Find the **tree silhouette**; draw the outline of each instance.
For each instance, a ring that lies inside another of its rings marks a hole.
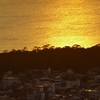
[[[29,69],[47,69],[49,67],[54,70],[60,70],[65,71],[69,68],[73,69],[75,71],[80,73],[84,73],[91,68],[96,67],[100,67],[100,45],[96,45],[90,48],[84,49],[86,48],[82,48],[80,45],[76,45],[76,44],[72,47],[66,46],[62,48],[58,47],[51,46],[48,44],[42,47],[35,46],[33,50],[32,51],[28,51],[26,47],[22,50],[18,50],[12,49],[12,51],[8,52],[4,52],[0,54],[0,73],[2,73],[6,71],[11,70],[15,72],[23,71]]]

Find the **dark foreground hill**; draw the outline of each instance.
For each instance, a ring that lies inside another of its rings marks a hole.
[[[25,69],[47,69],[49,67],[54,70],[60,70],[64,71],[68,69],[69,68],[71,68],[77,72],[85,72],[89,69],[93,67],[100,67],[100,45],[97,45],[90,48],[85,49],[81,47],[78,45],[74,45],[73,47],[65,46],[67,47],[60,48],[48,47],[44,47],[42,50],[37,47],[33,51],[21,50],[12,50],[11,52],[5,53],[1,53],[0,56],[0,72],[5,72],[3,71],[11,70],[15,72],[27,70]]]

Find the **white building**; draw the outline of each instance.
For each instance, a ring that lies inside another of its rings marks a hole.
[[[67,80],[66,83],[66,87],[68,88],[72,88],[74,86],[80,86],[80,80],[78,79],[74,79],[76,80]]]
[[[8,100],[8,96],[6,95],[0,95],[0,100]]]
[[[51,73],[51,69],[52,68],[48,67],[48,72],[49,76]]]
[[[68,74],[66,75],[73,75],[75,73],[72,69],[68,69],[66,73]]]
[[[5,88],[12,85],[13,83],[17,83],[17,84],[21,83],[21,82],[18,77],[8,76],[4,76],[2,81],[2,85],[4,89]]]
[[[7,90],[3,89],[5,90],[0,90],[0,95],[6,94],[9,93],[13,93],[13,90],[11,89]]]
[[[54,79],[55,89],[59,89],[61,86],[61,84],[62,80],[60,76],[58,76]]]
[[[49,86],[48,91],[52,93],[51,95],[54,95],[55,93],[55,85],[59,82],[55,82],[55,80],[54,79],[50,79],[47,77],[41,77],[41,78],[37,84],[43,84],[41,85],[46,84],[50,85]],[[61,85],[61,82],[60,83]]]
[[[95,100],[99,100],[100,96],[100,91],[95,89],[84,89],[83,91],[83,95],[87,97],[89,99],[87,100],[92,100],[90,99]]]
[[[26,94],[26,100],[35,100],[35,94],[33,93],[30,93]]]
[[[50,100],[48,99],[52,96],[52,92],[50,90],[50,85],[48,84],[37,84],[35,88],[36,93],[39,94],[40,92],[40,99],[38,100]]]

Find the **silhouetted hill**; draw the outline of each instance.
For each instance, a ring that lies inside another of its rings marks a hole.
[[[25,50],[14,50],[14,48],[11,52],[5,53],[5,52],[0,54],[0,72],[5,72],[3,71],[11,70],[15,72],[22,71],[28,69],[47,69],[49,67],[54,70],[60,70],[64,71],[68,69],[69,68],[71,68],[77,72],[85,72],[89,69],[93,67],[100,67],[100,45],[96,45],[90,48],[85,49],[85,48],[80,47],[79,45],[75,45],[72,47],[67,46],[62,48],[58,47],[59,48],[52,47],[54,46],[49,47],[45,45],[41,50],[39,47],[37,47],[32,51],[28,51],[24,49]]]

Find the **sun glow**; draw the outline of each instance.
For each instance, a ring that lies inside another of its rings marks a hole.
[[[34,46],[40,46],[40,47],[46,44],[50,44],[57,47],[70,46],[77,44],[81,45],[83,47],[90,47],[92,46],[100,43],[100,0],[27,0],[23,1],[23,0],[19,2],[18,0],[9,0],[9,2],[4,1],[6,0],[1,0],[0,5],[1,3],[0,10],[0,24],[0,31],[0,41],[1,48],[0,46],[0,51],[4,50],[19,49],[23,49],[21,48],[26,47],[30,50],[32,50]]]
[[[53,45],[62,47],[68,45],[73,46],[71,45],[78,44],[85,47],[89,47],[91,45],[95,44],[95,38],[93,41],[93,31],[95,31],[96,32],[93,27],[95,27],[95,23],[96,23],[95,19],[96,17],[92,15],[87,15],[88,11],[91,14],[95,13],[94,12],[94,9],[90,8],[92,6],[90,5],[88,6],[84,4],[83,3],[84,0],[80,1],[81,0],[74,0],[74,1],[72,0],[70,3],[70,1],[61,2],[60,5],[58,5],[57,9],[54,9],[53,12],[52,16],[53,16],[55,20],[53,22],[49,23],[49,29],[48,34],[51,34],[46,38],[50,38],[48,39],[50,44],[54,44]],[[64,6],[69,5],[66,7]],[[92,36],[91,34],[92,32]]]

